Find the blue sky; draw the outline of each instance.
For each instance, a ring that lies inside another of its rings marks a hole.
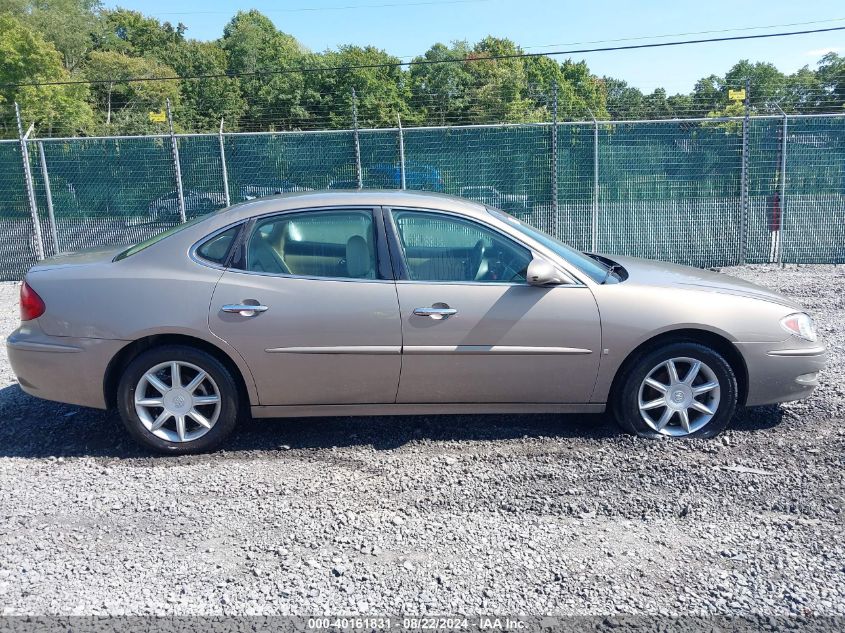
[[[236,11],[255,8],[267,14],[280,29],[295,36],[308,48],[318,51],[344,44],[372,44],[403,58],[423,53],[432,43],[463,39],[474,42],[489,34],[510,38],[531,52],[613,45],[609,44],[581,45],[593,41],[833,20],[823,24],[775,28],[767,30],[798,30],[845,25],[845,7],[840,0],[815,0],[811,2],[711,0],[705,3],[694,2],[619,1],[555,2],[539,0],[313,0],[254,0],[248,3],[216,0],[124,0],[105,4],[138,10],[173,23],[185,22],[190,37],[206,40],[219,37],[226,22]],[[819,57],[830,49],[845,54],[845,31],[762,40],[707,44],[649,50],[597,53],[574,56],[587,61],[594,74],[616,76],[646,91],[662,85],[671,93],[689,91],[697,79],[712,73],[723,74],[736,60],[769,61],[788,73],[808,64],[813,68]],[[724,33],[667,39],[715,37],[742,33]],[[763,33],[765,29],[744,32]]]

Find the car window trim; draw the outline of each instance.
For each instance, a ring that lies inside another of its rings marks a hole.
[[[407,211],[443,215],[474,224],[497,234],[508,241],[516,244],[530,253],[532,257],[541,257],[548,260],[548,256],[538,252],[535,248],[518,239],[495,226],[484,223],[474,218],[458,213],[445,210],[415,207],[393,206],[383,206],[382,211],[385,217],[385,226],[388,232],[388,245],[396,276],[397,283],[410,284],[438,284],[484,286],[529,286],[528,282],[483,281],[446,281],[424,280],[411,280],[408,271],[397,227],[393,215],[393,211]],[[555,287],[584,287],[585,285],[567,270],[560,267],[557,263],[553,262],[554,266],[568,278],[569,282]]]
[[[228,271],[244,274],[266,276],[282,278],[372,283],[394,283],[393,269],[389,261],[388,249],[385,243],[385,233],[380,207],[363,205],[334,205],[325,207],[315,207],[292,209],[280,211],[272,211],[251,217],[245,224],[247,225],[244,231],[243,247],[240,254],[241,264],[239,268],[229,267]],[[350,211],[369,212],[373,223],[376,243],[376,271],[385,278],[368,279],[345,277],[336,277],[309,275],[299,275],[288,273],[271,273],[247,270],[245,266],[248,241],[258,223],[277,216],[318,212],[331,212],[334,211]],[[382,265],[382,260],[387,260],[387,265]]]

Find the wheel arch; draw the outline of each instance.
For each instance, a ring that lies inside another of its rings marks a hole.
[[[743,406],[747,398],[749,377],[746,362],[738,349],[730,340],[719,334],[708,330],[692,328],[685,328],[662,332],[644,341],[631,351],[615,372],[608,395],[608,403],[615,403],[617,399],[617,394],[622,382],[622,378],[634,363],[643,355],[658,346],[673,343],[691,342],[701,344],[711,348],[723,356],[736,375],[738,386],[738,407]]]
[[[155,334],[142,337],[123,347],[111,360],[108,365],[104,376],[103,385],[104,399],[108,408],[116,407],[117,389],[123,371],[133,359],[144,351],[165,345],[183,345],[199,349],[213,356],[218,360],[230,371],[237,386],[241,401],[246,411],[255,400],[254,393],[248,386],[247,378],[238,363],[225,351],[207,340],[184,334]]]

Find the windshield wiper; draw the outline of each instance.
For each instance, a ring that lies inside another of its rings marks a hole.
[[[620,264],[612,263],[608,267],[604,277],[601,282],[601,284],[605,284],[609,278],[612,273],[623,270],[623,268]]]

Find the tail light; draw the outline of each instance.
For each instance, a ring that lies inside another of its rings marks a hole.
[[[45,303],[37,293],[23,280],[20,291],[20,312],[22,321],[28,321],[39,317],[44,314],[46,307]]]

